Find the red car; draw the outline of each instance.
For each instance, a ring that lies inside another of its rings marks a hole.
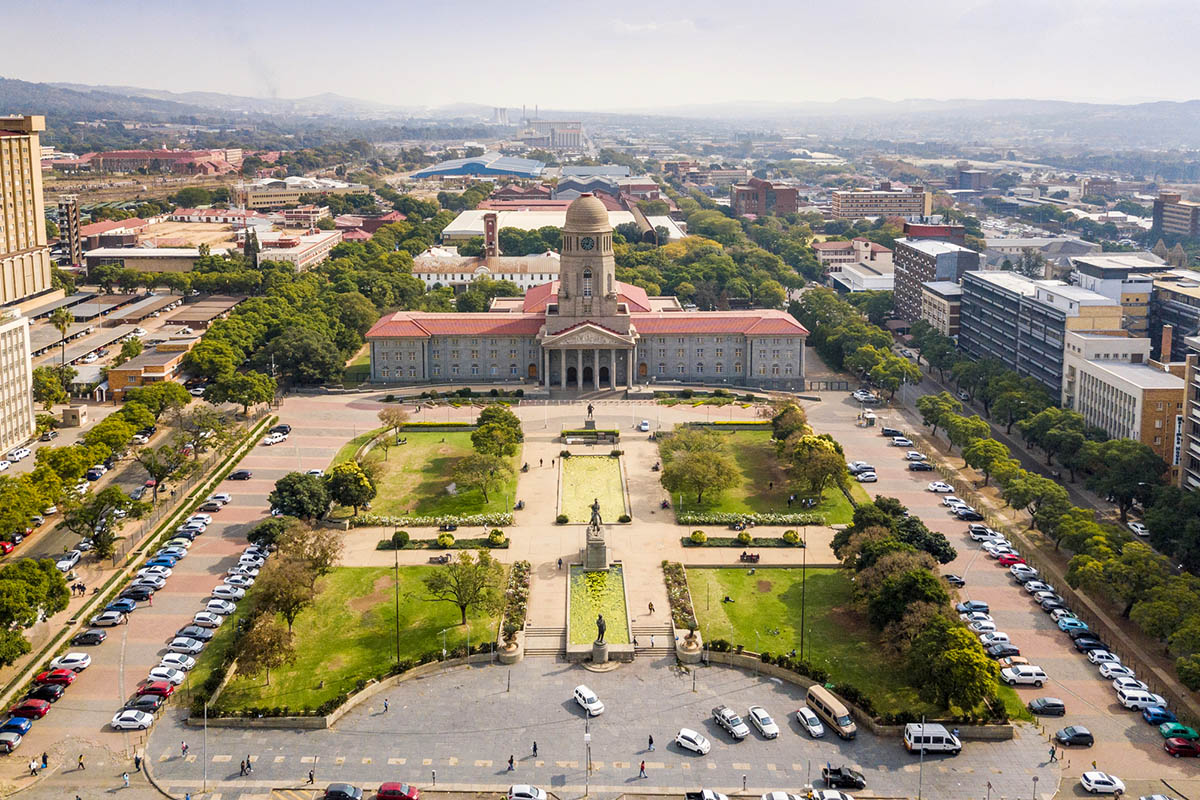
[[[1014,554],[1003,554],[998,559],[998,563],[1003,566],[1007,567],[1016,564],[1025,564],[1026,562],[1021,556]]]
[[[11,553],[13,551],[14,547],[13,543],[6,541],[0,541],[0,553],[7,554]]]
[[[1180,757],[1185,756],[1192,757],[1196,757],[1200,756],[1200,742],[1188,740],[1176,737],[1165,740],[1163,747],[1165,751],[1175,757]]]
[[[377,800],[419,800],[420,792],[418,788],[405,783],[393,782],[388,782],[380,785],[377,795]]]
[[[150,681],[139,688],[137,692],[138,696],[145,695],[155,695],[167,698],[171,696],[175,691],[175,687],[170,683],[166,681]]]
[[[50,709],[50,702],[43,700],[35,700],[27,699],[9,709],[9,716],[22,717],[30,719],[41,719],[47,714]]]
[[[74,682],[77,676],[73,670],[69,669],[55,669],[38,674],[34,679],[37,684],[59,684],[67,686]]]

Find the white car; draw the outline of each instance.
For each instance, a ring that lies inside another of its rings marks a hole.
[[[530,785],[511,785],[506,795],[507,800],[547,800],[547,793],[540,788]]]
[[[1118,777],[1099,771],[1085,771],[1080,777],[1080,785],[1088,792],[1094,794],[1114,794],[1118,793],[1125,794],[1125,785]]]
[[[941,502],[943,506],[952,508],[958,506],[962,506],[966,505],[964,501],[952,494],[948,494],[943,497]]]
[[[1093,664],[1120,663],[1121,659],[1116,655],[1106,650],[1092,650],[1087,653],[1088,660]]]
[[[877,476],[875,472],[861,472],[855,476],[856,481],[861,483],[872,482],[877,482]]]
[[[263,445],[269,446],[281,443],[287,440],[287,435],[282,433],[271,433],[263,439]]]
[[[780,791],[773,791],[771,792],[766,792],[760,796],[760,800],[805,800],[802,796],[798,794],[791,793]]]
[[[123,612],[112,610],[105,611],[93,617],[90,621],[90,626],[95,627],[109,627],[118,625],[126,621],[127,617]]]
[[[119,712],[114,716],[111,722],[111,727],[117,730],[144,730],[150,727],[153,722],[153,716],[147,712],[131,709],[127,709]]]
[[[191,539],[184,537],[177,537],[170,540],[166,543],[166,547],[177,547],[189,550],[193,543]]]
[[[977,611],[965,613],[959,615],[961,620],[969,624],[982,621],[992,622],[994,617],[984,612]]]
[[[173,574],[173,570],[169,567],[157,565],[155,566],[145,567],[137,572],[137,577],[141,578],[154,576],[152,577],[168,578]]]
[[[149,681],[165,681],[176,686],[183,684],[187,674],[179,670],[169,667],[160,666],[151,669],[148,676]]]
[[[185,558],[188,552],[186,548],[174,546],[162,547],[156,552],[154,557],[168,556],[179,560]]]
[[[891,441],[891,445],[897,447],[912,447],[914,442],[904,437],[894,437]]]
[[[203,642],[187,637],[176,637],[170,643],[167,648],[169,652],[180,653],[191,655],[198,654],[203,648]]]
[[[797,722],[801,728],[807,732],[813,738],[819,738],[823,736],[825,732],[823,725],[820,720],[813,711],[806,706],[802,706],[796,710],[795,714]]]
[[[1107,679],[1114,679],[1120,677],[1128,677],[1132,678],[1136,677],[1135,671],[1131,668],[1122,664],[1110,662],[1100,664],[1099,669],[1101,676]]]
[[[1017,551],[1009,545],[1000,545],[986,545],[981,548],[990,558],[997,559],[1002,555],[1018,555]]]
[[[250,555],[244,554],[239,557],[238,564],[241,565],[248,566],[260,569],[264,566],[265,562],[262,558]]]
[[[225,584],[220,584],[212,589],[211,596],[218,599],[231,600],[239,600],[245,597],[245,590],[242,588]]]
[[[982,634],[978,637],[985,648],[994,644],[1011,642],[1007,633],[999,631],[993,631]]]
[[[180,653],[168,653],[163,656],[160,662],[159,666],[176,670],[180,670],[186,672],[195,667],[196,661],[193,657]]]
[[[146,335],[148,333],[144,328],[138,327],[132,331],[130,335],[134,337],[141,337]]]
[[[574,688],[573,695],[576,703],[587,712],[588,716],[595,716],[603,713],[605,709],[603,702],[599,699],[595,692],[585,685],[580,685]]]
[[[1150,533],[1147,527],[1143,523],[1135,521],[1131,521],[1127,523],[1127,528],[1136,535],[1140,537],[1148,537]]]
[[[132,442],[135,444],[141,444],[143,445],[148,443],[150,439],[149,435],[142,433],[136,433],[132,438]]]
[[[951,485],[938,481],[936,482],[931,482],[927,487],[927,491],[938,493],[951,493],[955,490]]]
[[[7,457],[10,462],[18,462],[31,455],[31,449],[24,447],[17,448],[9,452]]]
[[[222,505],[226,505],[231,502],[231,495],[227,493],[217,493],[208,498],[208,502],[216,502]]]
[[[1066,608],[1059,608],[1051,611],[1050,614],[1051,620],[1056,623],[1062,619],[1068,617],[1073,618],[1077,618],[1075,613]]]
[[[82,557],[82,552],[76,549],[63,554],[57,561],[55,565],[60,572],[66,573],[73,569],[80,561]]]
[[[260,570],[256,567],[244,564],[237,564],[229,569],[228,574],[233,575],[243,575],[256,578]]]
[[[72,652],[54,659],[50,663],[50,669],[70,669],[77,673],[81,672],[91,664],[91,656],[85,653],[76,652]]]
[[[210,611],[202,611],[196,613],[193,618],[193,624],[206,628],[215,628],[220,627],[224,620],[223,616]]]
[[[985,526],[969,529],[969,534],[972,540],[978,542],[996,541],[1004,538],[1001,534]]]
[[[85,363],[92,363],[98,360],[99,357],[94,353],[89,353],[81,360]]]
[[[212,523],[213,517],[208,514],[199,513],[191,515],[187,520],[187,523],[201,523],[206,526]]]
[[[208,601],[205,606],[205,611],[221,616],[228,616],[232,614],[236,611],[236,605],[228,600],[213,598]]]
[[[757,705],[749,707],[747,716],[752,724],[764,738],[773,739],[777,737],[779,733],[779,728],[775,722],[764,708]]]
[[[693,730],[685,728],[681,728],[675,738],[675,743],[683,749],[702,755],[706,755],[710,752],[711,746],[710,742],[701,734]]]
[[[650,429],[650,424],[648,420],[644,419],[639,422],[638,429],[641,432],[648,432]]]
[[[313,476],[320,477],[324,475],[324,471],[319,469],[311,469],[306,471],[306,474]]]
[[[144,576],[142,577],[138,577],[133,583],[134,585],[147,586],[154,588],[156,590],[161,589],[167,584],[164,578],[157,576]]]
[[[246,589],[250,588],[255,582],[255,578],[244,575],[228,575],[222,580],[225,585]]]
[[[969,624],[968,627],[973,633],[979,634],[995,632],[997,630],[995,622],[991,620],[979,620]]]
[[[852,796],[846,793],[833,789],[814,790],[809,796],[812,800],[855,800]]]
[[[1010,686],[1021,685],[1032,685],[1039,688],[1048,680],[1046,673],[1038,666],[1025,664],[1001,669],[1002,680]]]
[[[1148,691],[1149,688],[1147,684],[1133,677],[1127,676],[1122,676],[1113,679],[1112,683],[1114,690],[1135,690]]]
[[[926,461],[927,457],[923,454],[918,451],[913,451],[909,450],[905,456],[906,460],[911,461]]]

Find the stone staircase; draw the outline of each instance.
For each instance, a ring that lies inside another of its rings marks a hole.
[[[640,657],[651,657],[674,656],[675,652],[674,633],[671,624],[666,623],[661,624],[633,625],[632,632],[637,643],[636,654]],[[654,642],[653,647],[650,646],[652,637]]]
[[[525,656],[545,656],[556,657],[565,653],[566,633],[566,628],[562,626],[557,627],[549,626],[527,626],[525,630],[524,652]]]

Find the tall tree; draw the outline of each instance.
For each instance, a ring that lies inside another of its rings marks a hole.
[[[951,415],[961,412],[963,404],[947,392],[944,391],[935,395],[925,395],[917,399],[916,408],[921,415],[924,423],[932,427],[931,435],[936,436],[938,427],[943,424],[944,420]]]
[[[453,603],[460,610],[461,624],[466,624],[468,609],[480,609],[492,614],[498,611],[503,602],[505,571],[501,564],[495,560],[487,550],[480,549],[474,557],[469,550],[460,552],[457,558],[444,565],[435,568],[432,573],[424,577],[423,581],[432,601]]]
[[[967,464],[983,473],[985,477],[984,486],[988,485],[992,468],[995,462],[1009,458],[1009,451],[1007,447],[994,439],[988,438],[976,438],[961,451]]]
[[[203,398],[213,404],[231,402],[242,406],[242,414],[246,415],[250,406],[269,402],[274,398],[276,390],[276,380],[270,376],[254,371],[250,371],[243,373],[234,373],[222,376],[205,387]]]
[[[154,503],[157,503],[158,493],[167,479],[177,474],[185,462],[185,457],[180,451],[169,445],[162,445],[155,449],[147,447],[137,450],[134,455],[134,459],[145,469],[149,477],[155,481],[152,497]]]
[[[465,487],[479,490],[482,494],[485,503],[489,502],[490,491],[511,479],[515,474],[509,460],[496,455],[484,453],[473,453],[458,460],[454,467],[453,474],[455,482]]]
[[[329,510],[331,501],[326,483],[322,477],[293,472],[276,481],[275,488],[269,495],[268,499],[272,507],[280,510],[283,514],[305,520],[313,520],[324,516]]]
[[[686,451],[678,454],[665,464],[662,471],[662,484],[671,492],[693,492],[697,504],[703,503],[705,494],[718,494],[731,487],[740,479],[740,473],[732,459],[724,452]]]
[[[1129,510],[1137,499],[1149,497],[1152,488],[1160,483],[1167,468],[1166,463],[1146,445],[1136,440],[1128,439],[1115,439],[1104,442],[1085,442],[1081,450],[1081,459],[1091,473],[1086,482],[1088,487],[1102,496],[1111,496],[1117,501],[1122,523],[1126,522]]]
[[[344,506],[352,506],[356,517],[360,507],[370,502],[376,495],[375,485],[356,462],[348,461],[330,468],[327,479],[330,494],[335,503]]]
[[[251,626],[238,640],[237,668],[239,673],[251,677],[265,671],[266,685],[270,686],[270,671],[295,662],[296,656],[290,625],[287,629],[269,614],[259,614]]]
[[[394,405],[389,405],[379,411],[377,416],[380,422],[393,436],[398,437],[404,425],[408,422],[409,415],[399,403]]]
[[[315,597],[314,584],[303,563],[284,554],[278,554],[265,564],[255,582],[253,597],[258,609],[272,615],[277,614],[283,617],[290,633],[298,613],[310,605]]]
[[[60,333],[60,343],[61,353],[60,366],[65,367],[65,353],[66,335],[74,321],[73,316],[69,310],[64,307],[60,307],[52,312],[49,317],[49,323]]]

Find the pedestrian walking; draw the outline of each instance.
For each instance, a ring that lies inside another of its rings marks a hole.
[[[141,759],[140,755],[135,754],[134,762],[135,766],[135,772],[141,772]]]
[[[653,649],[654,647],[654,638],[655,640],[654,634],[651,634],[650,639],[650,648]]]
[[[1094,760],[1091,762],[1093,770],[1096,770],[1097,768],[1097,762]]]
[[[240,762],[240,775],[245,777],[246,771],[246,764],[244,760]]]
[[[149,594],[151,595],[148,595],[148,603],[152,608],[153,602],[153,594]]]
[[[654,740],[652,735],[648,735],[648,750],[652,753],[655,749],[654,744]]]
[[[30,776],[37,777],[37,762],[32,759],[28,763],[28,767],[30,772]]]
[[[432,783],[434,787],[435,785],[436,787],[436,770],[431,770]]]
[[[181,756],[186,757],[188,753],[188,746],[186,741],[181,741]]]
[[[540,458],[539,459],[539,467],[543,467],[544,465],[544,459]]]
[[[84,758],[83,754],[78,755],[77,768],[79,770],[85,770],[85,765]]]
[[[1049,759],[1052,763],[1057,761],[1056,751],[1056,747],[1052,744],[1049,750]]]
[[[557,566],[558,570],[562,570],[563,566],[563,558],[559,557],[557,562]]]
[[[44,751],[41,757],[41,768],[45,770],[48,766],[48,754]]]
[[[650,602],[649,601],[648,606],[649,612],[651,615],[655,613],[654,603]]]
[[[389,709],[390,705],[389,701],[386,697],[383,702],[383,707],[384,713],[387,713]]]
[[[510,755],[508,762],[507,771],[515,771],[514,755]]]
[[[245,764],[246,762],[246,768],[247,774],[252,773],[252,765],[251,756],[247,754]]]
[[[307,784],[314,784],[314,771],[315,770],[311,769],[308,771]]]
[[[535,740],[532,745],[532,753],[534,758],[537,758],[538,754],[538,746]]]
[[[122,777],[124,785],[124,789],[129,787],[129,776],[127,772],[123,772]]]
[[[742,776],[743,792],[746,790],[747,778],[747,777],[744,773]]]
[[[639,772],[639,778],[647,778],[646,767],[645,762],[643,759],[640,763]]]

